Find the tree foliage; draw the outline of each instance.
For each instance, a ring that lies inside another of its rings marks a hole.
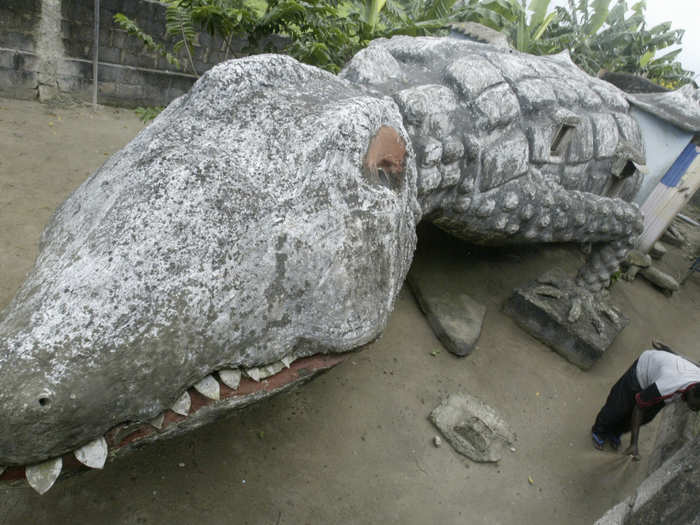
[[[546,33],[549,26],[556,18],[557,12],[546,13],[551,0],[531,0],[528,6],[525,0],[468,0],[466,4],[465,19],[483,24],[504,33],[512,47],[520,51],[536,54],[547,54],[555,51],[556,44],[550,41]]]
[[[134,21],[121,14],[115,15],[115,21],[130,34],[142,40],[148,49],[166,57],[172,63],[178,65],[185,59],[191,73],[199,74],[192,59],[198,31],[204,31],[225,41],[228,55],[232,38],[245,38],[250,44],[243,50],[247,53],[270,51],[271,47],[260,44],[271,35],[286,37],[288,43],[285,48],[276,50],[287,53],[304,62],[336,72],[359,50],[366,46],[372,39],[402,34],[417,36],[422,35],[439,34],[450,20],[456,20],[460,10],[455,8],[456,0],[395,0],[350,0],[342,4],[335,0],[268,0],[259,11],[244,0],[163,0],[166,10],[166,35],[175,43],[168,49],[141,30]]]
[[[681,44],[684,31],[671,29],[671,23],[667,22],[648,28],[644,16],[646,1],[642,0],[629,7],[626,0],[618,0],[611,8],[612,0],[569,0],[569,8],[556,8],[557,17],[547,30],[547,37],[561,49],[570,49],[573,61],[589,73],[595,75],[602,70],[638,74],[667,87],[678,87],[690,81],[692,73],[683,69],[682,65],[676,59],[681,49],[663,52],[670,46]]]
[[[676,59],[681,50],[665,51],[671,46],[680,44],[685,31],[671,29],[671,23],[667,22],[648,28],[644,16],[647,1],[641,0],[628,7],[627,0],[568,0],[568,8],[558,7],[547,13],[551,0],[531,0],[527,8],[525,0],[466,0],[469,7],[468,19],[484,24],[505,34],[513,47],[519,50],[536,54],[550,54],[568,49],[574,62],[589,73],[596,76],[601,70],[639,74],[667,87],[678,87],[692,79],[692,73],[684,70]]]
[[[692,73],[685,71],[676,59],[680,50],[666,51],[669,46],[680,44],[684,31],[671,29],[670,21],[648,28],[644,18],[645,0],[639,1],[629,7],[626,0],[568,0],[568,8],[558,7],[549,12],[550,0],[480,0],[322,0],[163,0],[166,10],[166,35],[171,43],[167,49],[139,28],[135,22],[120,14],[114,20],[130,34],[142,40],[148,49],[163,56],[171,63],[198,75],[193,57],[198,32],[203,31],[225,42],[225,56],[229,57],[233,38],[245,38],[250,44],[242,50],[247,54],[274,50],[287,53],[299,60],[337,73],[349,59],[373,39],[401,34],[416,36],[442,34],[450,21],[475,21],[505,33],[514,49],[535,54],[552,54],[569,48],[573,61],[593,76],[603,70],[640,74],[667,87],[677,87],[691,80]],[[283,36],[286,42],[282,49],[265,44],[271,35]]]

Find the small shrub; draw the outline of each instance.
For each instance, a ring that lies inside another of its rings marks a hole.
[[[142,122],[147,123],[155,119],[164,108],[164,106],[151,106],[147,107],[138,107],[134,109],[135,112],[139,117]]]

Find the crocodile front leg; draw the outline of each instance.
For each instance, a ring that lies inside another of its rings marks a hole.
[[[574,241],[594,244],[594,248],[576,278],[576,284],[593,293],[600,291],[606,284],[634,245],[635,240],[642,228],[642,217],[636,206],[620,199],[604,197],[591,193],[567,190],[559,186],[547,185],[535,175],[529,175],[527,180],[515,180],[488,191],[477,194],[455,192],[451,200],[432,215],[432,222],[453,235],[469,240],[493,243],[566,242]]]

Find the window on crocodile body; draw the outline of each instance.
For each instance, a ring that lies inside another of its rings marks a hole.
[[[603,194],[608,197],[617,197],[619,194],[625,181],[630,177],[635,174],[637,168],[633,161],[628,160],[622,169],[619,174],[613,174],[606,190]]]
[[[573,135],[575,128],[576,127],[568,124],[561,124],[555,134],[551,144],[550,155],[554,157],[559,157],[563,155]]]

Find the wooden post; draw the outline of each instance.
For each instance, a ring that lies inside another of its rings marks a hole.
[[[93,109],[96,110],[97,106],[98,80],[98,69],[99,47],[99,22],[100,0],[94,0],[94,42],[93,65],[93,95],[92,99],[93,103]]]

